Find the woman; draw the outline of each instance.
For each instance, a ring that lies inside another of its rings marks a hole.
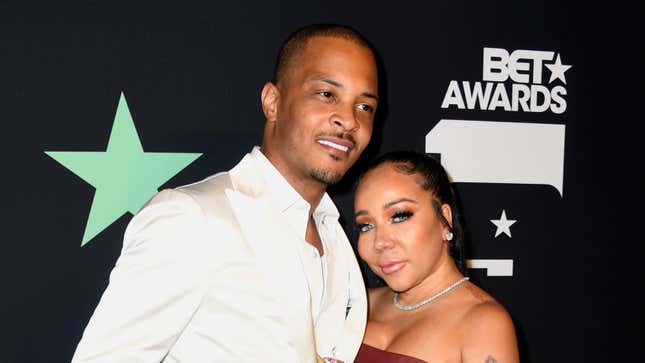
[[[387,283],[387,287],[372,289],[369,293],[370,308],[364,343],[355,362],[438,362],[513,363],[519,360],[513,323],[505,309],[488,294],[467,280],[463,258],[462,233],[457,216],[454,194],[445,171],[439,163],[425,155],[412,152],[395,152],[384,155],[374,162],[360,179],[355,195],[355,217],[359,232],[358,249],[360,255],[374,272]]]

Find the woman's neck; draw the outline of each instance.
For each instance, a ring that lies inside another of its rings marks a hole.
[[[418,284],[405,291],[400,292],[398,298],[398,302],[403,305],[414,305],[438,293],[456,282],[464,276],[457,268],[452,258],[446,254],[439,262],[438,267],[433,271]]]

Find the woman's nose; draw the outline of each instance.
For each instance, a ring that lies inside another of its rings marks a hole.
[[[374,246],[377,251],[380,251],[386,249],[392,248],[394,244],[393,240],[387,231],[376,228],[375,231],[375,237]]]

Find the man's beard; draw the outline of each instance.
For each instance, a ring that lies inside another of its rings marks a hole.
[[[310,169],[309,175],[317,181],[327,185],[332,185],[338,183],[342,178],[344,173],[339,173],[333,174],[330,170],[322,169]],[[351,133],[331,133],[321,132],[316,135],[316,138],[320,138],[326,136],[330,136],[350,141],[354,147],[356,147],[356,143]],[[332,159],[338,162],[340,158],[334,155],[330,155]]]
[[[342,178],[344,174],[338,173],[335,174],[328,170],[322,169],[311,169],[310,172],[310,176],[316,180],[324,184],[331,185],[338,183]]]

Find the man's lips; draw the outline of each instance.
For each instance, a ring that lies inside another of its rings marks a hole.
[[[333,150],[334,153],[347,154],[355,147],[355,143],[349,140],[344,139],[335,137],[327,136],[329,137],[322,137],[317,139],[316,142],[328,148],[329,149]]]
[[[398,271],[404,267],[406,263],[405,261],[392,261],[382,264],[379,265],[379,266],[384,274],[391,274],[397,271]]]

